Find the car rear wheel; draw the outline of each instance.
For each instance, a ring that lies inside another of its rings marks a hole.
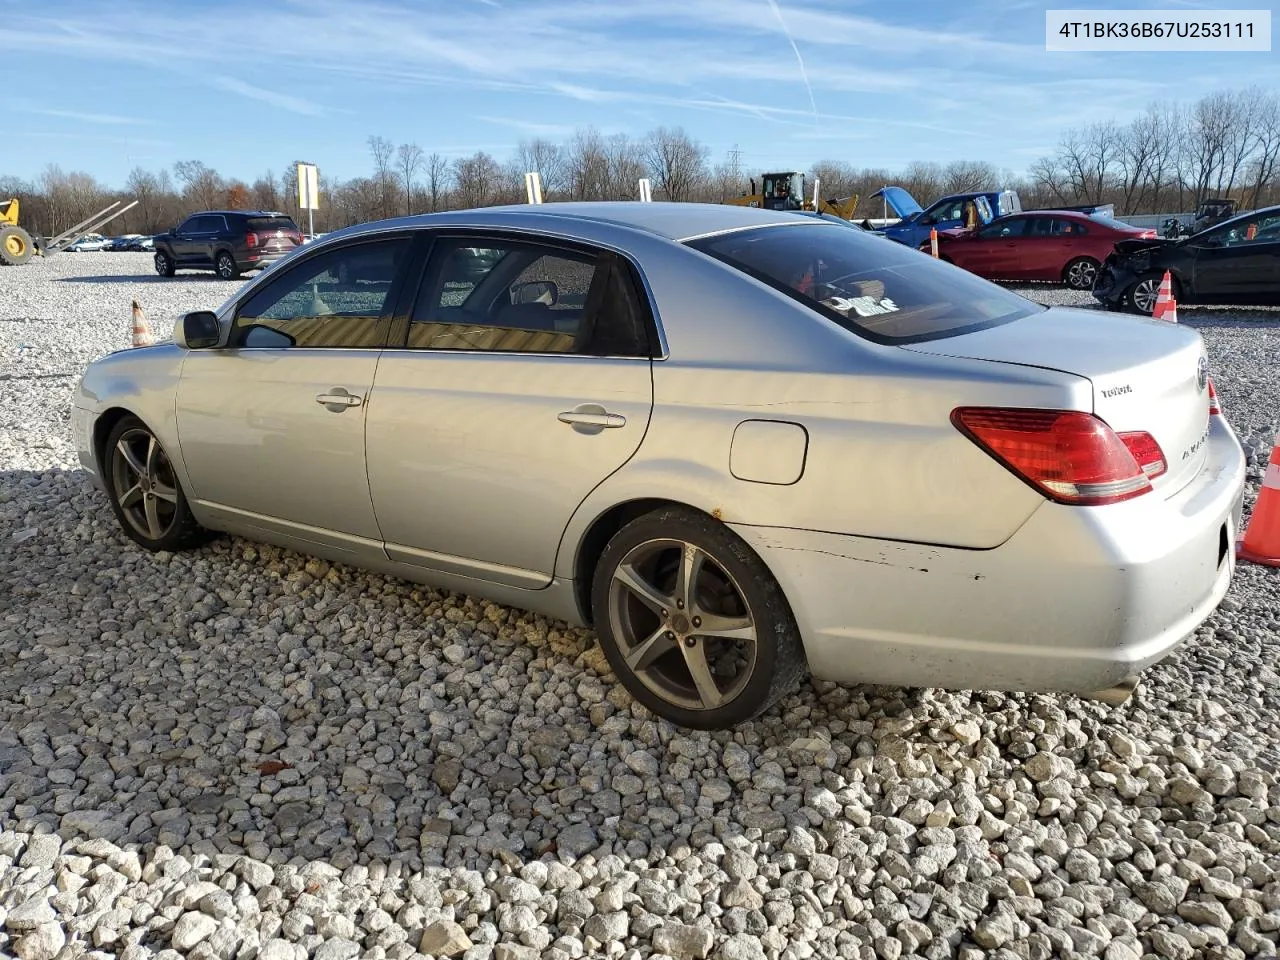
[[[1100,263],[1095,259],[1088,257],[1080,257],[1069,262],[1064,269],[1063,280],[1070,289],[1086,291],[1092,290],[1100,268]]]
[[[652,712],[688,729],[722,729],[750,719],[767,710],[798,683],[807,668],[797,625],[779,585],[747,544],[721,523],[697,511],[672,507],[654,511],[627,524],[608,543],[595,572],[592,595],[594,620],[605,655],[626,689]]]
[[[148,551],[173,551],[198,544],[205,536],[205,532],[195,520],[170,460],[157,438],[139,418],[130,415],[122,418],[112,429],[103,448],[102,467],[111,506],[126,535]]]
[[[173,262],[167,254],[158,250],[154,256],[154,263],[157,274],[163,277],[170,277],[174,276],[175,270]]]
[[[229,252],[224,251],[217,255],[216,264],[216,269],[218,276],[225,280],[236,280],[239,276],[239,271],[237,266],[235,260]]]

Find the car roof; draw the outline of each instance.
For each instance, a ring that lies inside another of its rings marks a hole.
[[[518,228],[538,219],[546,226],[548,220],[609,224],[638,230],[671,240],[680,241],[737,230],[773,225],[798,225],[808,221],[788,212],[714,203],[611,201],[571,201],[539,204],[516,204],[421,215],[380,221],[334,232],[325,238],[351,235],[362,227],[381,229],[412,226],[445,226],[451,224],[500,228],[505,227]]]
[[[247,210],[240,209],[232,210],[215,210],[196,211],[188,216],[211,215],[218,215],[244,217],[288,217],[289,215],[281,211]]]

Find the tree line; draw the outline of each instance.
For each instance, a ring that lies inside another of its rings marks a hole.
[[[1054,152],[1035,161],[1023,176],[984,161],[914,162],[899,170],[860,167],[846,160],[821,160],[805,171],[827,199],[859,195],[858,216],[884,216],[882,202],[869,196],[887,183],[903,186],[924,204],[949,193],[1004,188],[1017,190],[1026,209],[1112,201],[1119,216],[1192,210],[1204,197],[1233,196],[1246,208],[1280,202],[1280,93],[1253,87],[1212,93],[1192,103],[1156,102],[1131,122],[1102,121],[1064,131]],[[371,174],[333,183],[321,176],[317,232],[399,215],[527,201],[524,172],[536,170],[541,175],[544,200],[638,200],[640,178],[650,178],[655,199],[717,203],[743,195],[763,171],[745,169],[735,150],[713,162],[710,148],[680,127],[660,127],[638,137],[581,128],[566,143],[540,138],[522,141],[505,161],[483,151],[452,159],[412,143],[395,144],[380,135],[367,138]],[[224,175],[195,159],[156,171],[135,167],[119,191],[87,174],[49,165],[34,183],[0,175],[0,198],[20,197],[24,223],[31,231],[50,236],[79,222],[116,199],[137,199],[139,204],[104,228],[108,233],[156,233],[166,230],[194,211],[219,208],[285,211],[305,228],[307,214],[297,208],[296,166],[265,172],[251,182]]]

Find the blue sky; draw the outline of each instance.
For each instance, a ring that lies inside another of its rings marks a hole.
[[[0,148],[0,173],[32,178],[48,163],[88,172],[117,187],[134,165],[155,169],[193,158],[247,181],[303,158],[318,163],[323,177],[346,178],[370,172],[367,136],[378,135],[453,157],[483,149],[504,160],[522,137],[568,139],[579,125],[638,135],[657,125],[680,125],[710,146],[717,161],[736,144],[746,170],[803,168],[821,158],[894,168],[918,159],[980,159],[1017,172],[1053,148],[1062,128],[1103,118],[1126,120],[1156,98],[1193,99],[1221,87],[1280,86],[1278,53],[1046,53],[1045,9],[1109,7],[1066,0],[775,0],[220,0],[214,3],[119,0],[0,0],[6,77],[23,79],[0,94],[6,132]],[[1267,3],[1125,0],[1125,8],[1238,9]]]

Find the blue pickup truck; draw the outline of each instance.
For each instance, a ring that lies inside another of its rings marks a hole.
[[[960,193],[943,197],[925,209],[903,188],[896,186],[885,186],[871,197],[883,197],[886,205],[900,219],[897,223],[875,229],[875,231],[901,243],[917,248],[927,243],[931,228],[940,231],[965,226],[966,204],[972,201],[978,225],[985,225],[997,217],[1023,211],[1017,192],[1012,190]]]

